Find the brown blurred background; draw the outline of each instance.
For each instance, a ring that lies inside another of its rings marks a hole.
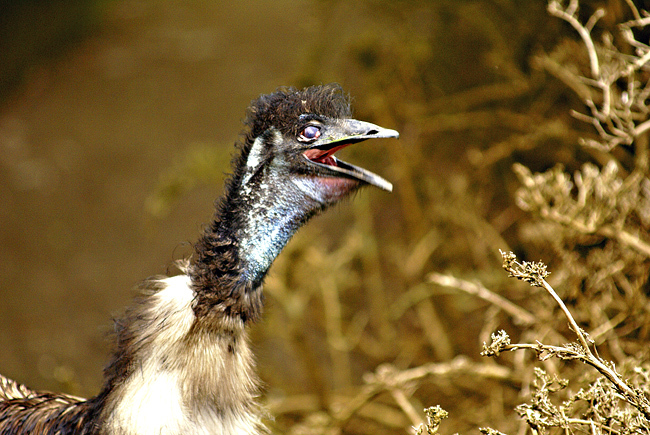
[[[400,297],[419,286],[427,272],[447,270],[491,282],[501,275],[498,249],[522,249],[518,229],[526,217],[511,201],[516,184],[510,168],[518,160],[539,171],[559,162],[574,166],[579,154],[576,127],[567,110],[580,105],[566,88],[535,67],[534,59],[572,31],[546,14],[544,1],[484,0],[379,1],[287,0],[233,2],[196,0],[0,1],[0,372],[32,387],[89,396],[97,393],[110,345],[111,318],[132,299],[135,286],[145,277],[170,271],[173,261],[187,255],[201,228],[209,219],[249,100],[283,85],[301,86],[336,81],[352,94],[357,117],[401,131],[400,141],[383,141],[348,150],[345,158],[379,173],[395,184],[393,195],[368,188],[351,201],[314,220],[290,244],[269,276],[266,319],[255,327],[255,345],[268,396],[314,395],[320,398],[361,384],[362,374],[387,361],[403,368],[464,354],[479,359],[483,304],[466,296],[441,293],[416,309],[400,308]],[[467,390],[430,388],[427,405],[442,403],[452,407]],[[607,24],[625,14],[622,1],[583,2],[586,16],[596,5],[608,8]],[[201,168],[206,162],[214,164],[206,174]],[[520,145],[507,142],[515,135]]]

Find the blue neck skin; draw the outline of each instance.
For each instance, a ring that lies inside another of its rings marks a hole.
[[[244,186],[241,191],[244,203],[251,207],[243,211],[244,215],[240,217],[242,225],[237,232],[237,239],[239,243],[239,255],[243,265],[243,279],[251,281],[256,284],[260,283],[273,262],[290,239],[305,222],[321,208],[320,204],[308,197],[296,186],[292,183],[288,183],[280,177],[269,176],[262,178],[261,182],[251,189]]]

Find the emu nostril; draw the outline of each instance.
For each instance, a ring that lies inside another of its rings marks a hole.
[[[374,135],[379,133],[379,131],[377,130],[371,130],[366,133],[368,135]]]

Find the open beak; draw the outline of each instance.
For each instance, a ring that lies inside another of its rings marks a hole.
[[[337,122],[336,126],[325,133],[323,137],[303,153],[310,163],[317,166],[320,174],[325,176],[349,178],[375,186],[386,191],[392,191],[392,184],[380,176],[369,171],[338,159],[334,156],[335,152],[352,144],[364,141],[368,139],[385,138],[399,138],[398,131],[383,128],[371,123],[350,119],[344,119]]]

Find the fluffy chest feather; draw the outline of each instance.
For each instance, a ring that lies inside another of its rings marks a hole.
[[[131,434],[147,435],[186,434],[212,434],[263,433],[255,398],[257,391],[257,379],[253,369],[253,361],[243,326],[235,322],[198,320],[192,309],[194,295],[189,277],[183,275],[158,281],[159,290],[147,297],[129,317],[132,321],[126,354],[130,359],[126,372],[108,397],[102,415],[104,434],[126,435]]]

